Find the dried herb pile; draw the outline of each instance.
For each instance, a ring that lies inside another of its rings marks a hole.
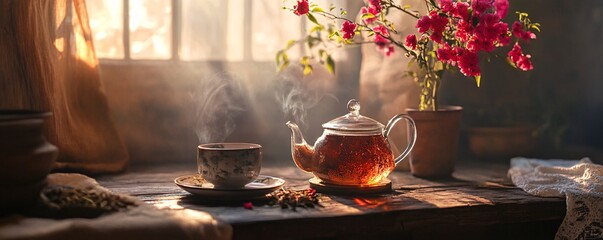
[[[41,194],[41,200],[37,210],[38,214],[54,218],[67,218],[76,217],[93,218],[105,214],[127,209],[129,207],[138,205],[136,203],[119,195],[113,194],[107,192],[91,189],[82,189],[66,187],[50,187],[43,190]]]
[[[268,205],[279,205],[282,209],[291,208],[294,212],[298,207],[307,208],[313,208],[316,206],[322,207],[319,202],[320,200],[320,194],[317,194],[315,189],[310,188],[303,190],[294,190],[282,188],[265,196],[268,198]]]

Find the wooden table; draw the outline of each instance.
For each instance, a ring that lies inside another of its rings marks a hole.
[[[336,196],[323,194],[321,202],[324,207],[292,210],[273,206],[256,206],[251,210],[244,209],[241,202],[206,202],[178,188],[173,182],[176,177],[195,172],[195,165],[173,165],[142,167],[133,167],[128,173],[97,178],[100,184],[115,192],[133,195],[152,205],[163,208],[186,208],[208,212],[233,225],[234,239],[302,239],[313,238],[368,239],[552,239],[565,214],[565,199],[535,197],[505,183],[507,166],[470,163],[462,163],[457,166],[453,179],[432,181],[413,177],[407,172],[395,172],[390,175],[394,191],[387,194],[364,196]],[[286,187],[297,189],[307,188],[311,175],[293,167],[262,168],[262,174],[281,177],[287,180]]]

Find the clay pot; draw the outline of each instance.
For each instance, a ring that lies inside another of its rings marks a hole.
[[[507,161],[513,157],[522,156],[526,157],[534,154],[537,147],[537,139],[533,134],[534,128],[523,126],[515,126],[511,127],[473,127],[468,130],[468,140],[471,153],[477,158],[482,160],[497,161]]]
[[[38,199],[39,193],[46,183],[46,177],[49,173],[58,155],[58,149],[47,141],[45,137],[45,118],[51,115],[49,113],[23,110],[0,110],[0,190],[3,196],[0,200],[0,213],[11,211],[30,205]]]
[[[413,118],[416,124],[417,132],[417,139],[414,147],[410,155],[410,165],[411,173],[415,176],[427,178],[441,178],[450,177],[454,169],[455,162],[457,157],[460,129],[460,121],[462,113],[462,107],[458,106],[445,106],[435,111],[420,111],[416,109],[407,109],[408,114]]]

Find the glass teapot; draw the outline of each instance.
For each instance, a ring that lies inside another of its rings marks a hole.
[[[352,99],[347,104],[349,113],[343,116],[334,119],[322,125],[324,130],[322,135],[317,139],[313,147],[307,144],[298,126],[292,122],[285,123],[291,130],[291,149],[294,162],[302,170],[313,173],[318,178],[327,183],[341,185],[374,185],[385,179],[394,169],[396,165],[404,159],[411,151],[416,141],[416,128],[413,119],[405,114],[399,114],[393,117],[385,126],[377,121],[359,114],[360,106],[358,100]],[[394,158],[388,137],[393,126],[401,119],[406,119],[410,135],[409,143],[405,150],[398,157]]]

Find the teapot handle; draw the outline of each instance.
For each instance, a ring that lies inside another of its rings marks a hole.
[[[399,120],[404,119],[406,120],[409,128],[410,134],[411,134],[409,138],[410,141],[406,148],[399,156],[395,158],[395,163],[396,165],[400,162],[407,156],[408,156],[415,144],[417,136],[416,131],[416,126],[414,121],[409,115],[405,114],[399,114],[395,116],[386,124],[383,134],[383,136],[387,139],[391,130],[393,127]]]

